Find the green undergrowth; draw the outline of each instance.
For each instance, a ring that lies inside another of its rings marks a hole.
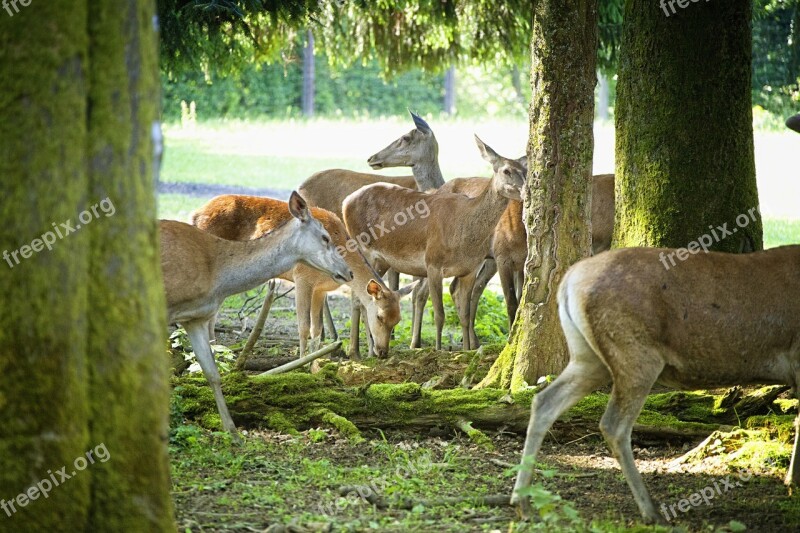
[[[319,425],[334,429],[347,438],[358,442],[361,438],[359,429],[414,427],[437,424],[456,426],[462,420],[472,423],[476,429],[493,428],[505,424],[517,431],[524,431],[531,401],[537,388],[530,388],[513,394],[501,389],[455,389],[432,390],[412,382],[396,384],[378,383],[360,387],[344,387],[333,371],[333,364],[331,368],[318,374],[291,372],[276,376],[249,376],[239,373],[230,373],[223,376],[223,390],[237,425],[244,428],[267,428],[291,434]],[[637,421],[638,425],[679,430],[712,432],[721,426],[736,425],[764,432],[766,437],[788,442],[793,434],[794,414],[784,414],[783,409],[792,409],[792,402],[777,399],[768,412],[741,419],[734,406],[721,407],[721,396],[698,391],[694,392],[672,391],[649,396]],[[212,392],[203,376],[196,374],[174,379],[173,426],[187,419],[209,429],[219,429],[220,425]],[[585,423],[596,427],[606,407],[609,396],[601,391],[589,395],[561,417],[561,421]],[[746,404],[750,396],[745,396],[738,405]],[[756,397],[763,392],[756,390],[752,394]]]

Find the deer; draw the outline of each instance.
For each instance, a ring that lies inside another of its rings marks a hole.
[[[298,189],[311,205],[324,208],[342,218],[342,205],[345,198],[362,187],[378,183],[389,183],[410,189],[425,191],[438,188],[445,183],[438,162],[438,143],[432,129],[424,119],[410,111],[415,128],[411,130],[368,158],[368,164],[375,170],[400,166],[412,167],[413,176],[402,176],[398,177],[364,173],[341,169],[331,169],[318,172],[306,179]],[[351,319],[351,341],[348,351],[349,356],[354,359],[359,358],[358,342],[361,310],[357,302],[353,300]],[[394,290],[398,290],[399,280],[397,273],[389,272],[389,287]],[[371,348],[373,340],[368,338]]]
[[[687,249],[629,248],[611,250],[580,261],[569,268],[560,284],[557,295],[560,323],[569,347],[569,364],[554,382],[534,396],[522,459],[511,500],[524,516],[530,514],[530,503],[519,492],[531,485],[533,464],[546,433],[560,415],[597,388],[612,384],[609,402],[600,422],[600,430],[621,468],[644,520],[663,523],[636,466],[631,446],[631,430],[655,382],[680,390],[754,384],[788,384],[797,391],[800,384],[800,244],[745,254],[734,254]],[[796,484],[800,477],[797,434],[786,484]],[[667,270],[660,259],[675,252],[686,253],[687,259]],[[800,416],[794,425],[800,429]]]
[[[400,137],[378,152],[368,158],[368,163],[374,170],[400,166],[408,166],[412,168],[413,176],[387,176],[340,169],[321,170],[308,178],[297,188],[300,193],[311,205],[325,209],[342,218],[342,205],[346,197],[363,187],[377,183],[389,183],[410,189],[424,191],[440,188],[444,181],[438,162],[438,143],[432,130],[425,120],[415,114],[410,113],[416,127]]]
[[[349,238],[343,223],[335,214],[321,208],[311,207],[311,215],[319,221],[330,236],[335,247],[353,273],[353,280],[346,282],[366,310],[367,323],[373,344],[373,350],[380,358],[387,355],[392,330],[400,320],[400,298],[411,293],[414,283],[397,291],[390,290],[358,251],[354,243],[348,247]],[[193,213],[192,222],[196,227],[224,239],[242,241],[256,239],[271,232],[291,218],[287,203],[272,198],[238,195],[222,195],[214,198]],[[276,277],[295,283],[300,357],[305,354],[310,334],[312,349],[318,345],[322,328],[321,320],[323,303],[327,292],[337,289],[342,283],[323,272],[300,263]]]
[[[477,346],[478,341],[474,328],[478,303],[484,289],[495,273],[499,275],[508,317],[510,330],[514,322],[521,297],[524,278],[524,266],[527,256],[527,234],[523,219],[523,205],[521,201],[510,200],[507,208],[496,227],[492,242],[491,258],[487,258],[480,267],[472,293],[470,303],[472,344]],[[614,222],[614,174],[602,174],[592,176],[592,253],[597,254],[610,248]],[[452,192],[475,196],[487,178],[457,178],[447,182],[439,191]],[[419,338],[421,323],[415,323],[412,338]],[[414,303],[423,307],[428,294],[423,294]],[[456,282],[450,287],[456,301],[458,286]],[[527,169],[527,161],[524,155],[517,160]]]
[[[463,288],[461,301],[457,305],[465,349],[470,349],[471,339],[469,332],[469,299],[477,268],[489,253],[494,228],[505,210],[509,200],[520,200],[526,172],[518,161],[502,157],[476,136],[476,142],[483,158],[493,165],[493,176],[486,184],[481,194],[473,198],[460,194],[439,192],[428,194],[389,184],[374,184],[356,191],[345,199],[343,210],[345,225],[352,236],[368,235],[373,228],[390,228],[373,239],[358,240],[366,257],[380,274],[389,268],[414,276],[427,278],[433,303],[436,328],[436,348],[441,350],[441,334],[444,321],[444,310],[442,302],[442,277],[455,276]],[[411,206],[425,206],[424,210],[416,209],[420,216],[413,216]],[[401,224],[399,215],[407,213]]]
[[[349,267],[337,252],[329,235],[320,222],[310,214],[305,200],[298,193],[292,192],[287,206],[292,218],[260,238],[243,242],[226,240],[179,221],[160,220],[161,263],[167,306],[168,323],[177,323],[185,328],[198,361],[212,389],[223,429],[236,436],[237,432],[222,393],[220,376],[210,346],[209,325],[226,297],[251,289],[288,270],[297,262],[305,263],[343,282],[350,281],[354,277]]]

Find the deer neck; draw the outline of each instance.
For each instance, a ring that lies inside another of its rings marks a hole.
[[[471,208],[469,214],[463,217],[465,230],[463,234],[476,236],[476,241],[480,241],[479,236],[485,235],[488,239],[494,232],[495,228],[506,209],[509,201],[507,197],[502,196],[499,192],[495,190],[493,180],[490,180],[485,189],[480,195],[470,199]]]
[[[297,262],[298,256],[291,237],[294,233],[294,225],[291,221],[263,237],[248,241],[232,241],[220,240],[217,245],[216,293],[222,298],[254,288],[290,269]]]
[[[434,157],[431,161],[421,161],[414,164],[412,171],[419,191],[426,191],[432,189],[439,189],[444,183],[444,179],[438,163],[438,158]]]

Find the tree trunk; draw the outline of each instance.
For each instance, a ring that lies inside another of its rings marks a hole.
[[[444,84],[444,112],[451,116],[455,114],[456,110],[456,74],[455,67],[451,66],[445,73]]]
[[[304,48],[303,59],[302,107],[303,115],[307,117],[313,117],[315,108],[315,75],[314,36],[310,29],[306,31],[306,44]]]
[[[0,16],[0,82],[10,120],[0,121],[0,171],[4,189],[0,205],[0,249],[10,252],[0,271],[0,394],[0,497],[5,498],[0,520],[12,520],[17,531],[174,531],[166,448],[168,392],[163,289],[159,271],[152,176],[152,123],[157,119],[158,91],[157,35],[153,28],[153,2],[72,1],[32,2],[13,16]],[[56,473],[64,466],[68,481]],[[16,497],[25,491],[32,500]]]
[[[668,5],[656,10],[650,0],[632,0],[626,3],[621,50],[616,111],[616,217],[614,247],[657,246],[684,247],[701,239],[711,243],[710,249],[734,252],[753,250],[762,248],[762,229],[756,188],[753,143],[751,96],[751,2],[747,0],[693,3],[673,13]]]
[[[556,373],[563,369],[568,359],[566,344],[561,331],[557,313],[556,290],[567,268],[578,260],[589,255],[590,182],[592,171],[594,96],[597,37],[597,9],[595,0],[541,0],[536,3],[532,39],[532,102],[530,116],[529,176],[524,197],[524,217],[528,235],[528,259],[526,263],[526,283],[509,344],[479,387],[494,386],[517,388],[535,382],[539,376]]]

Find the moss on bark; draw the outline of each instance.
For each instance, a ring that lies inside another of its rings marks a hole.
[[[495,385],[510,386],[512,390],[518,390],[543,375],[559,372],[567,364],[568,354],[558,318],[556,297],[557,287],[568,267],[590,253],[590,183],[592,171],[594,95],[597,36],[597,3],[589,0],[540,0],[535,3],[532,44],[532,99],[530,115],[530,143],[528,149],[530,172],[524,196],[524,217],[528,235],[528,258],[526,264],[526,284],[508,346],[480,386]]]
[[[3,118],[0,122],[0,221],[0,253],[8,250],[9,258],[0,260],[0,416],[0,499],[11,500],[42,478],[66,465],[71,473],[73,460],[89,449],[88,420],[86,333],[89,234],[75,232],[36,253],[23,249],[28,258],[18,254],[20,249],[67,220],[74,220],[88,194],[85,149],[87,138],[86,112],[88,44],[86,2],[35,2],[11,16],[0,11],[0,99]],[[24,508],[17,504],[11,518],[0,510],[0,528],[21,531],[82,530],[88,517],[91,474],[84,472],[52,491],[47,501],[30,501]]]
[[[103,216],[91,224],[90,286],[88,295],[93,318],[88,321],[91,374],[91,442],[105,442],[113,459],[93,469],[91,530],[126,531],[173,530],[168,461],[164,441],[168,431],[167,410],[169,398],[167,361],[163,354],[165,309],[160,268],[152,167],[152,123],[157,120],[160,97],[157,49],[157,33],[153,25],[154,6],[151,1],[127,0],[123,2],[107,0],[92,2],[89,19],[91,41],[89,110],[89,146],[90,184],[87,204],[108,198],[116,208],[113,216]]]
[[[614,246],[657,246],[684,247],[707,233],[714,241],[712,249],[735,252],[762,248],[761,216],[749,217],[749,210],[758,207],[754,163],[751,96],[751,2],[747,0],[693,3],[675,13],[655,8],[651,0],[630,0],[626,5],[617,90],[616,121],[616,211]],[[736,233],[724,238],[718,227],[724,224]]]
[[[0,15],[0,100],[6,120],[0,121],[0,174],[3,186],[0,208],[0,250],[16,251],[52,230],[55,242],[18,263],[0,265],[0,392],[0,498],[8,501],[63,467],[70,478],[52,489],[45,502],[41,495],[9,517],[0,511],[0,524],[8,520],[14,531],[108,531],[173,530],[165,440],[168,394],[164,353],[164,305],[159,274],[152,174],[151,124],[157,117],[158,77],[156,38],[152,25],[155,4],[147,0],[75,2],[56,0],[21,6],[14,16]],[[74,460],[103,445],[110,457],[87,465]]]

